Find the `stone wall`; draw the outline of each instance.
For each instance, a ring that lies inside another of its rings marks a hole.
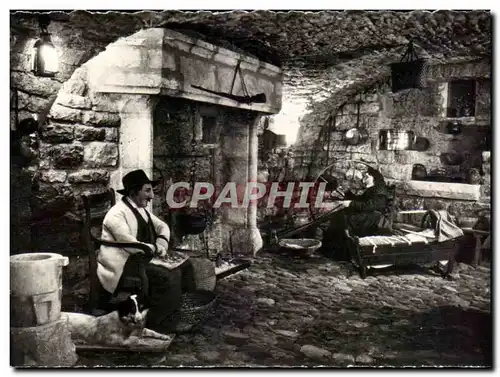
[[[66,253],[78,253],[82,246],[78,236],[80,226],[60,217],[69,211],[81,214],[83,209],[81,194],[93,194],[106,191],[109,187],[110,175],[116,168],[118,163],[118,129],[120,125],[120,117],[116,108],[116,102],[112,97],[96,93],[88,85],[86,73],[86,64],[76,70],[71,79],[64,83],[48,115],[47,120],[40,130],[39,160],[36,189],[33,193],[33,218],[42,220],[39,231],[40,239],[34,241],[40,250],[55,250]],[[66,225],[75,232],[67,231]]]
[[[39,245],[41,249],[49,248],[47,241],[49,232],[60,235],[52,237],[50,251],[69,252],[79,247],[78,228],[74,227],[76,233],[63,235],[60,224],[51,224],[46,217],[47,213],[60,212],[75,205],[73,182],[80,188],[95,179],[106,180],[106,174],[101,171],[99,177],[93,176],[72,175],[71,166],[88,164],[90,150],[84,146],[92,141],[101,142],[116,141],[117,132],[94,127],[94,120],[81,118],[77,123],[80,127],[72,125],[71,116],[82,117],[85,110],[90,110],[89,106],[93,103],[88,99],[78,104],[78,97],[85,88],[85,84],[75,82],[74,92],[81,92],[74,98],[60,98],[61,103],[56,104],[60,111],[54,113],[51,120],[39,131],[31,135],[35,149],[36,158],[26,166],[11,165],[11,213],[15,214],[11,228],[11,253],[25,252],[31,250],[31,226],[32,218],[38,219],[45,218],[45,223],[38,233],[42,236]],[[52,38],[58,52],[59,62],[59,72],[53,77],[37,77],[30,70],[30,58],[31,48],[38,36],[38,24],[36,18],[17,14],[11,18],[10,50],[10,83],[11,95],[10,118],[10,130],[16,130],[16,116],[18,121],[29,118],[39,119],[46,116],[64,82],[70,78],[77,68],[104,49],[106,42],[102,40],[92,40],[82,36],[67,39],[63,31],[69,27],[63,23],[53,22],[49,27],[50,32],[57,31],[57,36]],[[17,110],[13,100],[13,92],[17,92],[18,99]],[[44,161],[48,154],[50,160]]]
[[[467,174],[470,168],[477,168],[483,171],[482,153],[489,148],[484,141],[490,137],[490,65],[483,61],[459,64],[429,66],[425,72],[425,83],[423,89],[413,89],[392,93],[388,80],[366,87],[349,97],[347,101],[331,108],[328,113],[316,113],[312,111],[303,118],[297,141],[293,147],[295,159],[295,176],[299,179],[314,177],[328,164],[334,164],[336,170],[345,171],[352,165],[347,161],[358,160],[367,162],[378,168],[386,178],[396,181],[411,181],[413,164],[424,164],[428,172],[437,171]],[[446,80],[462,78],[472,78],[477,80],[476,116],[458,120],[463,124],[461,134],[454,136],[446,132],[446,123],[451,120],[445,117],[446,99],[447,93]],[[392,129],[412,131],[418,136],[427,138],[430,142],[430,147],[425,151],[406,150],[400,151],[380,150],[379,132],[383,129]],[[348,146],[343,140],[344,131],[357,126],[368,131],[369,138],[366,143],[356,146]],[[446,165],[441,156],[447,152],[467,153],[462,164],[453,166]],[[482,189],[481,202],[489,202],[487,175],[483,179],[486,187]],[[359,125],[357,115],[357,105],[358,101],[360,105]]]

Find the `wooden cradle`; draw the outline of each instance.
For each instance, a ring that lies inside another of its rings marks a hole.
[[[358,269],[362,278],[367,278],[367,266],[382,265],[421,264],[446,260],[448,261],[446,269],[443,273],[443,277],[448,277],[453,271],[455,264],[455,259],[460,247],[460,242],[463,236],[458,237],[441,242],[438,242],[436,238],[431,238],[430,233],[425,229],[414,227],[404,224],[400,224],[403,228],[410,229],[412,233],[405,235],[377,236],[359,237],[352,235],[348,228],[346,230],[347,242],[350,256],[353,263]],[[425,236],[416,234],[422,232]]]

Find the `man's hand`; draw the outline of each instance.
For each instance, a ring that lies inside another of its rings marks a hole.
[[[156,244],[156,252],[155,254],[156,256],[161,258],[167,256],[168,253],[166,249],[158,242]]]
[[[151,249],[151,253],[154,253],[155,249],[155,246],[153,244],[147,243],[145,244]],[[141,250],[140,252],[143,253],[145,252]]]

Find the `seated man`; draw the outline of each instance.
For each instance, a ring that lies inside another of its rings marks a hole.
[[[151,251],[151,255],[147,256],[142,250],[134,248],[119,248],[102,245],[97,256],[97,273],[101,286],[100,307],[104,309],[112,296],[121,291],[130,291],[130,287],[125,287],[126,277],[136,277],[140,275],[141,265],[145,267],[145,271],[149,285],[149,292],[135,291],[131,293],[144,294],[145,303],[150,307],[148,318],[148,327],[154,329],[180,306],[181,291],[194,290],[191,264],[185,256],[173,261],[169,251],[170,230],[168,225],[146,209],[148,204],[154,197],[152,185],[157,183],[150,180],[143,170],[135,170],[125,175],[122,181],[124,189],[116,191],[125,196],[107,212],[103,222],[102,239],[109,241],[139,243],[147,245]],[[158,260],[164,261],[163,265],[157,264]],[[165,264],[171,267],[166,269]]]
[[[336,259],[345,260],[349,258],[344,232],[346,228],[350,229],[351,233],[359,237],[371,235],[375,235],[380,232],[379,223],[386,210],[389,203],[389,197],[386,184],[384,179],[380,172],[368,166],[368,170],[364,173],[362,182],[366,190],[360,195],[356,195],[350,192],[344,193],[344,204],[347,208],[335,213],[324,232],[323,243],[323,247],[329,252],[333,251]],[[341,193],[341,189],[336,189]]]

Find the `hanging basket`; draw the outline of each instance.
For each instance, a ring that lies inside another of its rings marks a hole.
[[[419,59],[413,48],[413,44],[410,42],[407,49],[400,62],[391,64],[392,93],[395,93],[402,90],[409,89],[419,89],[423,87],[423,75],[425,60],[423,59]]]
[[[392,92],[395,93],[402,90],[415,88],[419,89],[423,87],[422,79],[422,75],[424,68],[425,60],[421,59],[418,59],[414,61],[395,63],[391,64]]]

